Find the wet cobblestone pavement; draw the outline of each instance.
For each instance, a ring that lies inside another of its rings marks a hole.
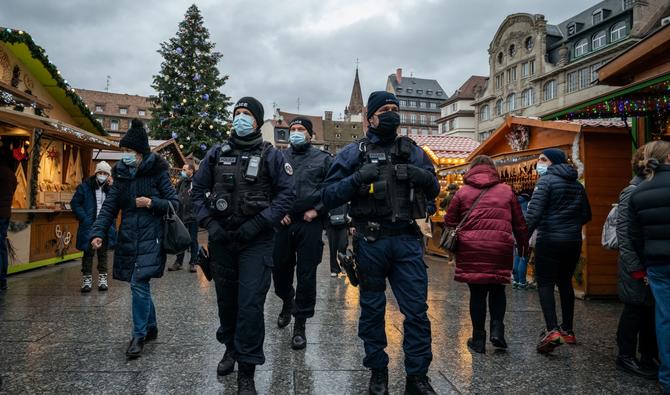
[[[225,348],[214,340],[217,323],[214,289],[201,273],[167,272],[163,278],[152,282],[159,327],[158,340],[147,345],[142,358],[127,362],[124,353],[131,333],[130,290],[126,283],[111,281],[109,292],[80,294],[79,262],[74,262],[10,277],[10,290],[0,297],[0,373],[4,382],[0,393],[118,393],[236,394],[235,374],[217,379],[216,366]],[[471,330],[468,312],[467,286],[453,282],[453,269],[443,258],[427,257],[429,268],[429,314],[432,324],[434,358],[430,372],[433,385],[439,394],[501,393],[514,394],[660,394],[657,383],[629,376],[615,369],[615,331],[622,305],[613,301],[576,301],[576,330],[579,346],[561,346],[552,356],[537,355],[534,347],[543,323],[536,292],[507,288],[508,308],[506,323],[509,348],[507,352],[494,352],[489,343],[486,355],[472,355],[465,345]],[[363,347],[357,336],[358,290],[350,286],[344,278],[329,278],[327,259],[325,255],[319,270],[316,316],[307,323],[307,350],[290,350],[291,328],[277,329],[275,320],[282,304],[270,289],[266,304],[266,363],[258,368],[256,379],[259,392],[271,394],[365,394],[369,375],[362,365]],[[402,394],[405,380],[402,349],[402,317],[389,290],[386,328],[389,342],[391,394]]]

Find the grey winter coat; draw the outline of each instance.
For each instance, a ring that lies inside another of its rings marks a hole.
[[[636,254],[629,232],[631,224],[631,220],[629,208],[629,198],[637,186],[645,180],[637,176],[631,180],[630,185],[623,189],[619,197],[616,221],[616,230],[619,253],[618,262],[618,294],[621,301],[628,304],[641,305],[649,305],[653,304],[653,298],[649,286],[646,285],[643,280],[637,280],[632,277],[631,273],[645,270],[644,266]]]

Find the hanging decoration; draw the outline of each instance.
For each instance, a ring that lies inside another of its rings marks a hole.
[[[527,149],[529,144],[529,140],[530,132],[528,127],[524,125],[515,125],[506,135],[507,140],[509,144],[513,151],[522,151]]]
[[[571,151],[572,157],[572,161],[578,173],[578,178],[581,179],[583,178],[584,170],[584,165],[580,158],[580,154],[579,150],[582,132],[580,130],[575,137],[572,144]]]

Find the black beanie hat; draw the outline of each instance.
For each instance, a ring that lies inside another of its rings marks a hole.
[[[550,149],[546,149],[541,153],[545,156],[551,161],[552,165],[557,165],[565,163],[567,163],[567,158],[564,152],[564,151],[561,150],[557,148],[548,148]]]
[[[133,119],[130,128],[119,142],[119,146],[131,149],[144,155],[150,153],[150,148],[146,130],[141,120],[137,119]]]
[[[371,93],[368,99],[367,106],[367,118],[370,119],[375,113],[378,109],[387,104],[395,104],[399,107],[399,102],[397,98],[394,94],[384,91],[376,91]]]
[[[236,103],[233,110],[233,115],[236,109],[242,107],[248,109],[252,113],[255,120],[257,124],[257,129],[260,129],[264,122],[264,109],[261,103],[256,99],[252,97],[243,97]]]
[[[312,135],[313,137],[313,126],[312,121],[305,117],[295,117],[289,124],[289,128],[294,125],[298,124],[304,126],[307,130],[311,137]]]

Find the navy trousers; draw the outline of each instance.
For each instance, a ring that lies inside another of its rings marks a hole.
[[[387,345],[387,339],[385,331],[385,316],[386,300],[385,287],[387,278],[400,310],[405,317],[403,347],[405,358],[405,370],[408,375],[425,375],[432,360],[430,323],[427,313],[427,292],[428,282],[426,266],[423,260],[423,249],[421,240],[416,236],[410,234],[383,238],[371,243],[367,242],[360,236],[356,236],[357,258],[361,280],[360,299],[361,313],[358,333],[364,344],[365,351],[364,366],[368,368],[383,368],[388,366],[389,359],[385,349]]]

